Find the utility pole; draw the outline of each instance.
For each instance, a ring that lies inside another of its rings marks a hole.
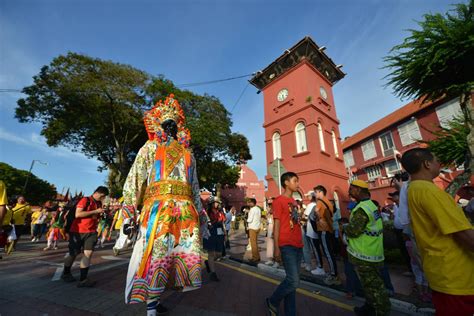
[[[36,162],[38,162],[42,164],[47,166],[48,164],[48,163],[40,161],[41,160],[33,160],[32,162],[28,173],[27,176],[22,192],[22,194],[25,194],[27,186],[29,179],[30,176],[35,163]]]

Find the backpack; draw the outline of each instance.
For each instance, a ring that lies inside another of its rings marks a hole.
[[[324,200],[320,199],[316,201],[321,201],[325,206],[328,212],[324,212],[324,216],[326,221],[332,230],[333,218],[333,212],[331,212],[331,208],[330,207]],[[317,222],[319,219],[318,215],[316,214],[317,204],[312,208],[312,209],[309,216],[310,223],[312,226],[314,231],[316,232],[317,230]],[[335,209],[336,208],[332,209],[335,210]]]
[[[82,200],[82,199],[83,198],[79,199],[72,204],[72,206],[68,207],[66,218],[66,222],[64,228],[64,229],[68,234],[69,232],[73,222],[76,217],[75,215],[78,203]],[[90,197],[87,197],[87,201],[85,207],[83,208],[87,209],[90,206],[91,202]]]

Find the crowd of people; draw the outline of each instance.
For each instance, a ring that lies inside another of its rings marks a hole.
[[[372,200],[368,183],[357,179],[351,182],[349,192],[352,201],[349,205],[350,218],[341,218],[335,211],[334,204],[326,199],[326,188],[318,184],[311,193],[311,203],[304,208],[299,201],[293,199],[294,193],[298,191],[298,175],[289,171],[281,176],[281,184],[285,192],[272,201],[272,228],[273,238],[266,248],[274,248],[273,260],[282,262],[287,276],[265,303],[270,314],[277,315],[280,303],[284,301],[285,315],[296,315],[295,292],[300,280],[300,266],[315,275],[326,275],[325,284],[340,284],[335,257],[337,253],[342,254],[348,295],[361,294],[366,298],[365,304],[353,310],[358,315],[389,315],[391,306],[389,298],[393,291],[384,256],[383,235],[384,231],[383,220],[393,219],[395,228],[402,234],[401,250],[407,253],[409,267],[415,277],[416,289],[422,300],[433,302],[437,315],[473,315],[474,309],[474,233],[472,222],[472,199],[460,205],[448,194],[436,186],[433,181],[440,173],[440,164],[428,149],[416,148],[406,152],[400,160],[408,176],[396,178],[393,184],[395,191],[389,195],[393,203],[390,210],[381,208],[377,201]],[[324,271],[321,254],[326,258],[328,271]],[[316,262],[316,270],[311,265],[313,255]]]
[[[388,315],[391,308],[390,296],[393,290],[384,255],[384,219],[393,219],[400,236],[400,249],[407,255],[409,267],[413,271],[420,294],[427,300],[432,299],[438,315],[474,315],[474,229],[465,214],[452,197],[433,184],[433,178],[439,175],[440,165],[428,149],[416,148],[403,153],[401,162],[410,177],[394,181],[395,191],[390,195],[394,203],[391,211],[372,200],[368,183],[361,180],[351,181],[348,193],[352,200],[349,205],[350,217],[343,217],[335,202],[328,199],[326,186],[317,183],[308,195],[310,202],[307,206],[293,198],[299,190],[299,179],[297,173],[287,172],[279,178],[283,193],[271,201],[266,217],[268,265],[284,267],[286,276],[265,303],[270,315],[278,315],[280,303],[284,302],[285,315],[296,315],[296,294],[302,269],[323,278],[327,285],[340,285],[341,279],[336,258],[342,255],[348,296],[363,294],[366,303],[353,311],[358,315]],[[206,206],[201,199],[195,159],[189,147],[190,135],[185,126],[184,113],[173,94],[145,113],[144,123],[149,138],[139,151],[125,181],[122,200],[110,202],[108,188],[99,186],[91,196],[79,198],[73,202],[44,207],[32,213],[31,242],[37,243],[45,233],[48,239],[45,251],[57,248],[59,239],[68,239],[69,251],[64,260],[64,270],[61,278],[66,282],[76,282],[71,270],[76,257],[81,253],[79,287],[92,287],[96,282],[87,277],[94,249],[110,238],[113,230],[119,230],[113,250],[116,255],[131,244],[132,252],[126,278],[125,303],[146,303],[148,316],[163,315],[169,313],[162,301],[162,294],[168,288],[184,291],[199,289],[202,285],[202,247],[208,252],[204,264],[211,281],[219,282],[215,262],[228,256],[230,227],[237,215],[234,207],[223,208],[219,197],[211,197]],[[19,197],[14,208],[7,208],[5,186],[0,180],[0,210],[1,234],[11,251],[25,232],[27,214],[31,211],[24,197]],[[264,224],[262,212],[255,199],[250,198],[243,219],[251,255],[250,264],[257,264],[261,261],[258,237]],[[472,216],[472,200],[463,207]]]

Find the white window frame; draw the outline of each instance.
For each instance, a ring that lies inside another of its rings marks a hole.
[[[385,162],[384,163],[385,170],[388,177],[392,177],[400,171],[401,169],[400,165],[396,159],[392,159]],[[390,162],[394,162],[397,169],[391,170],[389,169],[388,164]]]
[[[279,132],[275,132],[272,136],[273,157],[274,160],[279,159],[281,159],[281,136]]]
[[[351,167],[355,165],[353,154],[351,149],[346,151],[343,154],[344,161],[345,165],[347,168]]]
[[[380,147],[381,147],[383,156],[393,156],[395,150],[395,146],[392,134],[389,130],[389,132],[379,135]],[[390,139],[392,144],[392,147],[388,148],[384,148],[383,142],[383,138],[387,137],[387,135]]]
[[[366,161],[377,157],[377,154],[374,141],[371,138],[371,140],[364,142],[361,146],[362,151],[364,160]],[[369,149],[373,150],[373,152],[368,152]]]
[[[349,184],[353,181],[358,179],[358,175],[356,174],[352,174],[349,178]]]
[[[448,128],[449,126],[449,122],[456,116],[462,115],[462,110],[459,103],[459,98],[456,98],[451,100],[435,108],[439,123],[440,127]]]
[[[306,132],[306,128],[303,122],[298,122],[295,127],[295,133],[296,141],[297,153],[307,152],[307,149]]]
[[[402,146],[407,146],[416,142],[421,139],[422,139],[421,133],[416,119],[414,118],[398,126],[398,130]],[[409,127],[407,127],[411,125],[413,126]]]
[[[381,171],[381,167],[378,165],[374,165],[376,166],[366,167],[365,170],[366,173],[368,177],[369,182],[370,181],[372,181],[382,176]]]
[[[324,134],[323,130],[322,125],[319,121],[318,123],[318,134],[320,143],[320,147],[321,151],[326,151],[325,146],[324,138]]]
[[[339,152],[337,144],[337,138],[336,134],[334,130],[332,130],[332,139],[334,151],[335,157],[339,157]]]

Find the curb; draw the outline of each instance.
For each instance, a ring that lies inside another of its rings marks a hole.
[[[393,298],[390,298],[392,306],[392,310],[404,313],[409,315],[424,316],[430,316],[435,314],[435,309],[428,307],[418,307],[413,303]],[[253,265],[249,264],[245,261],[234,257],[230,257],[229,260],[246,266],[246,267],[256,269],[268,274],[281,278],[285,278],[286,274],[284,270],[280,268],[274,268],[263,263],[259,263],[258,265]],[[343,297],[345,293],[343,291],[316,283],[308,277],[301,278],[301,283],[305,285],[305,287],[312,288],[316,290],[320,289],[330,293],[337,297]],[[353,302],[363,302],[363,299],[359,297],[356,297]]]

